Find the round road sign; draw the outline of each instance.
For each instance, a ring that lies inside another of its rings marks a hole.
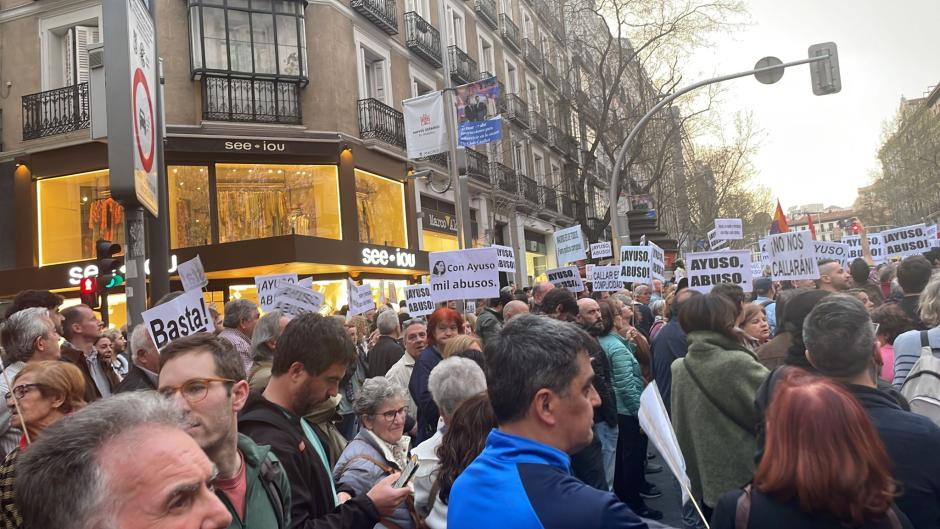
[[[780,80],[784,74],[784,68],[774,68],[761,72],[755,73],[755,78],[760,82],[764,84],[773,84]],[[781,60],[772,56],[768,56],[758,61],[753,69],[758,69],[777,66],[783,64]]]
[[[150,173],[153,167],[155,151],[155,123],[152,96],[144,72],[138,67],[134,73],[132,90],[133,106],[134,137],[136,146],[144,172]]]

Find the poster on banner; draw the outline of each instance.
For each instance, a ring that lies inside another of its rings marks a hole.
[[[813,241],[817,260],[828,259],[832,259],[840,262],[843,267],[847,266],[849,261],[849,245],[844,243],[824,241]]]
[[[564,265],[573,262],[587,259],[583,237],[580,224],[561,230],[554,232],[554,239],[557,261],[559,265]]]
[[[273,309],[274,295],[279,285],[279,282],[284,282],[292,284],[298,283],[298,277],[295,272],[290,274],[278,274],[255,276],[255,284],[257,291],[257,295],[262,311],[267,312]]]
[[[357,285],[351,279],[347,279],[347,290],[349,301],[349,309],[347,313],[347,317],[365,313],[375,308],[375,302],[372,295],[372,291],[369,285]]]
[[[585,287],[577,266],[567,266],[549,270],[545,272],[550,282],[557,288],[564,288],[574,293],[578,293],[583,291]]]
[[[716,250],[723,247],[727,245],[727,241],[722,239],[717,235],[717,230],[713,229],[707,232],[707,236],[709,244],[710,249]]]
[[[159,351],[172,341],[199,332],[211,332],[214,328],[214,324],[209,312],[201,290],[190,290],[172,300],[142,312],[141,316],[149,334]]]
[[[927,228],[925,224],[921,223],[913,225],[884,231],[880,232],[885,248],[886,258],[892,258],[897,257],[901,258],[913,255],[918,255],[927,252],[933,247],[927,238]]]
[[[593,291],[617,291],[623,289],[623,283],[621,280],[621,267],[617,265],[603,266],[593,266],[589,276],[592,283]]]
[[[433,252],[428,255],[431,268],[430,281],[434,302],[440,302],[463,299],[495,298],[499,296],[499,272],[497,266],[497,249],[492,247],[442,252]]]
[[[693,253],[688,254],[688,288],[707,294],[716,285],[722,283],[730,283],[738,285],[746,292],[752,292],[752,279],[753,273],[750,250],[723,250],[725,251]]]
[[[499,272],[504,272],[512,274],[515,274],[516,268],[514,249],[508,246],[492,245],[492,248],[495,248],[497,252],[497,268]]]
[[[456,87],[455,92],[455,101],[457,117],[457,124],[458,144],[466,147],[493,142],[502,139],[502,120],[500,115],[498,102],[500,95],[500,88],[496,77],[492,76],[481,80]]]
[[[789,280],[816,279],[820,277],[817,265],[815,249],[811,234],[808,230],[770,235],[768,239],[768,250],[771,262],[771,274],[774,280]]]
[[[591,258],[596,259],[611,258],[613,257],[612,246],[611,242],[603,241],[604,242],[592,243],[590,246]]]
[[[314,313],[319,312],[323,305],[324,301],[324,295],[318,292],[311,291],[309,286],[306,287],[285,282],[281,282],[274,295],[274,302],[272,306],[272,310],[279,310],[285,314],[296,317],[308,312]]]
[[[198,255],[192,259],[178,265],[177,271],[180,277],[184,291],[196,290],[200,290],[208,285],[208,278],[206,277],[204,268]]]
[[[443,92],[435,91],[420,96],[402,101],[402,108],[408,159],[412,160],[446,152],[448,148],[448,140],[446,131]]]
[[[741,219],[714,219],[716,238],[727,241],[732,240],[739,240],[743,239],[743,223]]]
[[[656,280],[665,281],[665,253],[657,244],[650,242],[646,245],[651,249],[651,278]]]
[[[413,318],[416,317],[428,315],[434,312],[436,304],[432,298],[432,293],[430,285],[423,284],[404,286],[404,292],[408,314]]]
[[[651,284],[652,280],[652,250],[650,246],[620,246],[621,273],[621,280],[625,283],[640,283]]]

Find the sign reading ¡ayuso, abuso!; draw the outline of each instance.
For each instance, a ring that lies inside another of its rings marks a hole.
[[[652,279],[652,273],[651,269],[652,259],[652,251],[650,246],[620,246],[621,270],[621,280],[626,283],[639,283],[650,284]]]
[[[285,314],[296,317],[308,312],[313,313],[319,312],[324,302],[324,295],[318,292],[312,291],[309,285],[303,284],[308,280],[304,280],[295,285],[287,282],[281,282],[280,285],[274,295],[274,301],[272,306],[272,310],[279,310]]]
[[[497,267],[499,272],[504,272],[514,274],[516,270],[515,256],[513,248],[506,246],[496,245],[492,245],[492,248],[495,248],[497,252]]]
[[[849,259],[849,245],[844,243],[824,241],[813,241],[816,254],[817,260],[832,259],[840,262],[841,266],[846,266]]]
[[[432,296],[431,286],[427,284],[405,286],[404,291],[408,313],[412,317],[416,317],[430,314],[434,312],[435,308],[435,303]]]
[[[768,251],[771,263],[771,274],[774,280],[793,280],[816,279],[820,277],[817,264],[815,249],[810,231],[798,231],[771,235],[768,238]]]
[[[889,258],[898,257],[902,258],[908,256],[921,254],[930,250],[933,247],[927,237],[927,226],[922,223],[895,229],[882,231],[880,234],[883,238],[883,243],[885,247],[886,256]]]
[[[593,243],[590,246],[591,254],[591,258],[594,259],[610,258],[613,257],[612,248],[611,242],[607,241],[601,241],[603,242]]]
[[[559,265],[563,265],[580,260],[584,260],[587,258],[580,224],[554,232],[554,240],[557,260]]]
[[[623,283],[620,278],[621,267],[617,265],[601,266],[593,266],[590,275],[593,291],[617,291],[623,289]]]
[[[716,285],[722,283],[730,283],[738,285],[746,292],[750,292],[752,288],[752,276],[751,255],[749,250],[726,250],[715,252],[691,253],[687,255],[688,276],[689,288],[706,294]]]
[[[584,284],[577,266],[567,266],[545,271],[550,282],[557,288],[564,288],[574,293],[578,293],[584,291]]]
[[[442,252],[433,252],[429,254],[430,272],[430,281],[434,302],[440,302],[462,299],[494,298],[499,296],[499,272],[497,266],[497,249],[492,247]]]
[[[650,242],[646,245],[650,248],[651,278],[653,279],[657,279],[661,281],[665,281],[665,253],[657,244]]]
[[[407,157],[412,160],[446,152],[448,148],[445,122],[443,92],[435,91],[424,95],[402,101],[402,107],[407,149]]]
[[[263,312],[267,312],[273,309],[275,294],[281,282],[295,284],[299,281],[296,273],[290,273],[288,274],[278,274],[255,276],[255,282],[259,304]]]
[[[208,332],[213,324],[201,290],[190,290],[172,300],[142,312],[142,318],[149,334],[159,351],[173,340],[200,332]]]

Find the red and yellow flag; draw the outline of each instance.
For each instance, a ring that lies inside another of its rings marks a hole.
[[[783,212],[782,208],[778,199],[774,218],[771,224],[769,232],[771,234],[775,234],[788,232],[789,228],[787,222],[786,217]]]
[[[815,229],[811,215],[808,212],[807,214],[808,228],[811,234],[812,241],[817,239]]]

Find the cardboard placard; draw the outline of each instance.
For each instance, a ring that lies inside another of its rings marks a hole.
[[[665,281],[665,253],[659,246],[652,242],[650,242],[646,245],[651,249],[651,278],[655,280],[657,279],[661,281]]]
[[[814,241],[814,246],[817,260],[828,259],[833,259],[840,262],[843,267],[847,266],[849,259],[849,245],[844,243],[824,241]]]
[[[580,224],[566,229],[560,230],[554,233],[554,239],[557,261],[559,265],[564,265],[569,263],[587,259],[584,242]]]
[[[886,258],[892,258],[897,257],[901,258],[909,256],[922,254],[930,250],[933,247],[927,237],[927,226],[923,223],[913,225],[880,232],[885,246]]]
[[[774,280],[787,280],[818,279],[820,276],[817,265],[815,249],[810,231],[797,231],[771,235],[768,238],[768,251],[771,262],[771,274]]]
[[[274,302],[272,306],[272,310],[279,310],[285,314],[296,317],[308,312],[314,313],[319,312],[323,305],[324,301],[324,295],[318,292],[314,292],[308,287],[281,282],[274,296]]]
[[[412,317],[428,315],[434,312],[436,305],[432,297],[432,291],[430,285],[423,284],[413,285],[404,287],[404,293],[406,301],[408,314]]]
[[[749,250],[727,250],[716,252],[689,253],[687,257],[689,288],[707,294],[715,285],[722,283],[730,283],[738,285],[746,292],[752,291],[752,270],[751,255]]]
[[[611,242],[607,241],[604,241],[596,243],[592,243],[590,247],[591,255],[592,259],[613,258],[612,247]]]
[[[491,247],[496,249],[497,253],[497,268],[499,272],[503,272],[515,274],[516,270],[516,265],[514,249],[508,246],[492,245]]]
[[[145,311],[141,315],[148,332],[159,350],[176,339],[200,332],[211,332],[214,328],[214,324],[209,312],[201,290],[190,290],[179,297]]]
[[[209,284],[200,258],[198,255],[194,258],[178,265],[177,270],[181,280],[184,292],[192,290],[201,290]]]
[[[499,296],[499,281],[497,263],[497,249],[493,247],[443,252],[433,252],[428,255],[431,266],[431,278],[430,282],[434,301],[439,302],[461,299],[472,299],[495,298]]]
[[[260,308],[265,312],[271,311],[274,303],[274,296],[281,281],[292,284],[298,283],[298,277],[296,273],[278,274],[255,276],[255,282]]]
[[[744,238],[743,229],[743,223],[741,219],[715,219],[714,224],[715,226],[716,238],[727,241],[732,240],[740,240]]]
[[[585,287],[577,266],[567,266],[545,271],[549,281],[557,288],[564,288],[574,293],[578,293],[583,291]]]
[[[648,246],[620,246],[621,273],[621,280],[625,283],[640,283],[651,284],[652,280],[652,249]]]
[[[716,250],[723,247],[727,246],[727,241],[718,236],[717,230],[713,229],[707,232],[707,236],[709,244],[709,246],[712,250]]]
[[[594,291],[617,291],[623,289],[623,283],[620,277],[621,267],[617,265],[612,265],[608,266],[593,266],[589,278],[591,279],[592,285]]]

